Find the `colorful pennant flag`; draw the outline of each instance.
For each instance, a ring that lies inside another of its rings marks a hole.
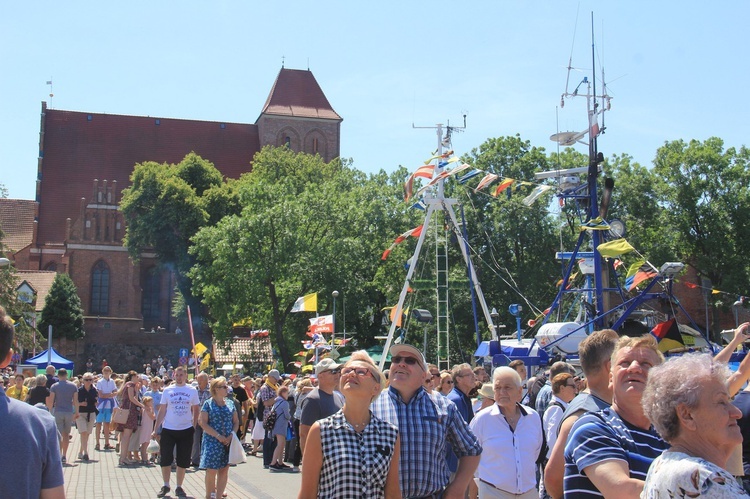
[[[684,284],[689,288],[691,289],[695,289],[701,287],[697,284],[689,282],[685,282]]]
[[[502,182],[500,183],[492,194],[493,197],[497,197],[502,192],[513,184],[515,180],[510,178],[504,178]]]
[[[417,202],[412,205],[411,208],[416,209],[418,209],[424,211],[426,208],[426,204],[423,198],[420,198]]]
[[[662,353],[679,348],[685,348],[684,340],[683,340],[677,324],[675,318],[669,320],[658,324],[649,332],[658,340],[658,348]]]
[[[419,225],[419,226],[406,232],[399,236],[395,239],[393,244],[382,254],[381,260],[386,260],[388,256],[391,252],[395,246],[399,244],[409,237],[419,237],[421,234],[424,225]]]
[[[640,260],[629,267],[625,282],[626,289],[630,291],[635,288],[638,284],[647,279],[654,277],[658,274],[645,260]]]
[[[592,110],[590,121],[590,140],[592,140],[599,135],[600,131],[600,127],[599,127],[597,114]]]
[[[597,250],[603,257],[612,258],[634,251],[635,249],[632,245],[631,246],[625,238],[615,239],[601,244],[597,246]]]
[[[434,173],[434,168],[435,168],[433,164],[427,164],[429,165],[424,165],[418,168],[411,176],[416,177],[422,178],[431,179]]]
[[[291,312],[317,311],[317,293],[312,293],[298,298],[293,305]]]
[[[548,185],[537,185],[527,197],[522,200],[523,204],[527,206],[531,206],[539,197],[547,191],[552,189],[552,187]]]
[[[493,182],[499,177],[498,175],[493,173],[489,173],[484,176],[480,181],[475,188],[475,192],[480,190],[488,186]]]
[[[483,173],[483,171],[478,169],[474,169],[458,178],[458,182],[461,184],[464,184],[469,180],[474,177],[479,175],[479,174]]]
[[[410,309],[408,307],[402,310],[401,316],[397,318],[396,315],[396,306],[392,306],[390,307],[385,307],[381,310],[384,311],[389,310],[389,317],[392,323],[395,321],[397,327],[402,327],[402,320],[405,315],[408,315]]]

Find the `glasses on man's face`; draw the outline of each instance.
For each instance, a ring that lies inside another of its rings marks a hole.
[[[325,371],[322,372],[325,373],[329,373],[333,375],[337,375],[341,373],[341,369],[339,368],[335,368],[337,369],[332,369]]]
[[[351,374],[349,373],[354,373],[360,377],[364,377],[368,375],[372,376],[374,380],[376,378],[369,369],[363,367],[353,368],[351,367],[341,368],[341,375],[344,376]]]
[[[392,356],[392,364],[399,364],[403,362],[404,363],[411,366],[418,364],[420,361],[417,359],[413,357],[398,356],[394,356],[393,358]]]

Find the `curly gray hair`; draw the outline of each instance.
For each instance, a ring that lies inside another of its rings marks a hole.
[[[654,367],[650,370],[641,403],[645,414],[654,426],[656,430],[665,441],[670,442],[680,434],[680,425],[676,407],[683,404],[690,408],[694,408],[698,406],[701,395],[701,386],[704,381],[711,379],[726,384],[731,373],[726,364],[716,362],[710,354],[704,354],[694,353],[672,358],[660,365]]]

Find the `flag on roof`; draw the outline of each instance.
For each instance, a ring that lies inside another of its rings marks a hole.
[[[647,279],[654,277],[658,274],[656,270],[651,267],[645,260],[640,260],[629,267],[629,269],[626,275],[625,284],[627,290],[630,291],[635,288],[638,284]]]
[[[613,258],[634,251],[634,247],[624,238],[613,240],[596,246],[598,251],[603,257]]]
[[[685,345],[677,324],[675,318],[669,320],[658,324],[649,332],[657,339],[659,349],[662,353],[678,348],[684,348]]]
[[[381,260],[386,260],[388,256],[395,246],[399,244],[409,237],[419,237],[421,234],[424,225],[419,225],[419,226],[406,232],[399,236],[395,239],[393,244],[382,254]]]
[[[297,312],[310,311],[314,312],[317,311],[317,293],[312,293],[298,298],[293,305],[291,312]]]

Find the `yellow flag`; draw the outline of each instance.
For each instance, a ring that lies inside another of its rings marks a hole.
[[[312,293],[298,298],[295,302],[290,312],[302,312],[304,311],[313,312],[317,311],[317,293]]]
[[[211,355],[210,354],[206,354],[203,358],[200,364],[199,371],[206,371],[209,367]]]
[[[597,248],[602,257],[612,258],[634,251],[634,247],[628,243],[627,239],[621,238],[598,245]]]
[[[194,352],[197,357],[202,357],[204,353],[208,350],[208,348],[200,342],[197,342],[194,348]]]

